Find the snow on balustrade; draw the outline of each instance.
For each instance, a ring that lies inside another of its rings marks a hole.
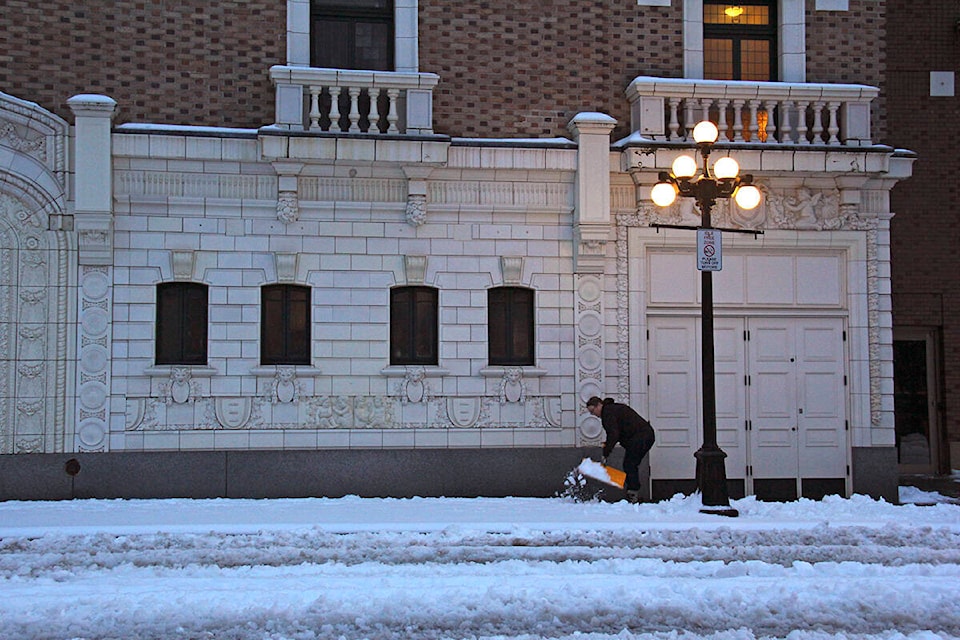
[[[432,135],[432,91],[440,79],[436,74],[332,69],[276,65],[270,68],[271,79],[276,87],[276,125],[287,129],[314,132],[425,135]]]
[[[641,136],[655,140],[680,141],[690,139],[694,124],[707,118],[720,125],[720,142],[870,147],[870,102],[880,93],[878,88],[866,85],[760,82],[665,78],[641,76],[632,81],[625,91],[631,105],[632,130]]]

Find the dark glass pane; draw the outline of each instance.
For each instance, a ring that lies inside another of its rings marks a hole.
[[[511,312],[511,353],[513,364],[533,365],[534,361],[533,351],[534,347],[533,332],[534,320],[533,290],[516,289],[513,293],[513,302]]]
[[[393,70],[391,57],[393,33],[392,25],[380,23],[367,23],[357,22],[355,26],[354,51],[355,59],[353,68],[371,70],[380,70],[384,71]]]
[[[430,365],[438,363],[438,331],[437,318],[438,296],[437,290],[430,287],[401,287],[391,290],[391,330],[390,343],[391,364],[413,364]]]
[[[178,283],[158,284],[157,291],[156,364],[206,364],[207,350],[207,310],[208,302],[206,285],[195,283]]]
[[[206,364],[207,328],[207,287],[203,285],[189,285],[184,289],[183,352],[183,362],[191,364]]]
[[[411,305],[412,293],[408,288],[396,288],[391,291],[390,330],[390,358],[391,364],[401,364],[409,360],[411,355],[408,347],[411,343],[412,311]]]
[[[310,364],[310,288],[296,285],[270,285],[262,288],[261,301],[261,364]]]
[[[737,4],[710,4],[704,3],[704,24],[744,25],[770,25],[770,7],[761,5]]]
[[[288,303],[287,324],[285,334],[287,338],[285,357],[288,364],[309,364],[310,360],[310,289],[303,287],[289,287],[287,291],[289,295]]]
[[[506,324],[507,294],[503,287],[488,290],[488,361],[490,365],[503,364],[508,358],[507,337],[509,333]]]
[[[261,364],[277,364],[282,362],[284,353],[284,328],[283,299],[282,290],[275,286],[268,286],[262,288],[261,301]]]
[[[422,288],[416,292],[416,305],[414,309],[414,358],[417,364],[436,364],[437,335],[436,298],[434,290]]]
[[[326,10],[337,9],[347,12],[360,8],[373,9],[392,9],[392,0],[352,0],[348,1],[342,0],[312,0],[313,7],[322,8]]]
[[[708,79],[733,80],[733,40],[713,39],[704,39],[704,77]]]
[[[332,19],[314,21],[311,31],[311,36],[313,43],[314,59],[313,64],[318,67],[325,68],[340,68],[344,69],[353,68],[353,26],[351,22]]]
[[[388,0],[364,0],[360,2],[346,2],[340,0],[336,2],[313,2],[311,22],[311,64],[316,67],[391,71],[395,68],[393,62],[394,40],[394,24],[393,3]]]
[[[181,308],[178,290],[167,285],[158,285],[157,290],[156,359],[156,364],[176,364],[180,361],[182,340],[181,319]]]
[[[515,287],[500,287],[489,290],[488,295],[488,356],[490,365],[531,365],[535,364],[534,321],[534,290]]]
[[[768,81],[771,76],[771,59],[770,42],[763,40],[741,40],[740,45],[740,79],[752,81]]]

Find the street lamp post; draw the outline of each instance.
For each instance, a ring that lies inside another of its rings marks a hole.
[[[739,166],[732,157],[724,157],[714,162],[712,170],[708,162],[710,154],[719,134],[717,126],[710,121],[703,121],[694,127],[693,136],[703,163],[698,176],[698,162],[693,156],[683,155],[674,160],[671,172],[660,172],[659,181],[652,190],[651,197],[657,206],[670,206],[678,195],[694,199],[701,214],[700,229],[712,230],[711,210],[717,199],[733,197],[742,209],[754,209],[760,202],[760,192],[752,183],[752,175],[739,176]],[[735,517],[739,513],[730,507],[724,461],[727,454],[718,446],[717,437],[712,268],[701,268],[701,354],[703,444],[695,454],[697,487],[701,494],[704,511]]]

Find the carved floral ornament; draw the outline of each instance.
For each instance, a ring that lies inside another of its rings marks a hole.
[[[766,184],[759,184],[762,194],[761,205],[754,210],[743,210],[726,200],[717,201],[712,210],[712,226],[723,228],[813,230],[863,230],[876,228],[876,219],[862,218],[856,205],[841,204],[841,192],[836,189],[819,190],[803,186],[787,190],[773,191]],[[638,224],[644,226],[663,224],[690,226],[698,226],[700,217],[693,200],[689,198],[681,198],[668,207],[658,207],[646,202],[641,203],[637,208]]]

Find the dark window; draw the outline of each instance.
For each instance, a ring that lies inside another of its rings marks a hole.
[[[534,290],[517,287],[498,287],[488,290],[488,357],[490,365],[535,365],[534,317]]]
[[[261,291],[261,365],[290,364],[310,364],[310,352],[311,340],[310,336],[311,290],[306,286],[277,284],[264,286]]]
[[[777,29],[776,2],[769,0],[750,0],[740,4],[728,4],[705,1],[703,26],[704,48],[704,77],[708,79],[762,81],[776,80]]]
[[[392,0],[311,0],[311,63],[313,67],[394,71],[394,9]]]
[[[419,286],[396,287],[391,290],[390,323],[390,365],[438,365],[438,292],[436,288]]]
[[[158,284],[157,290],[156,353],[156,365],[177,364],[205,365],[207,361],[207,334],[208,300],[207,286],[203,284],[180,282]]]

